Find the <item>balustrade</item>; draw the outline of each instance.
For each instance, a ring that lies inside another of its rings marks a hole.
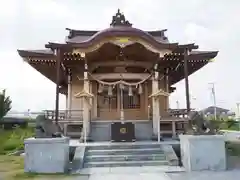
[[[83,120],[83,110],[59,110],[58,116],[58,120],[59,122],[64,121],[69,121],[69,122],[73,121],[82,122]],[[51,120],[55,120],[55,110],[46,110],[45,109],[44,114],[46,118]],[[89,114],[91,114],[90,112]]]

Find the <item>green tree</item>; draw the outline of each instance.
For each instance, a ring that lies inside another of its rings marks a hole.
[[[0,120],[6,115],[9,110],[10,112],[11,106],[11,104],[12,102],[9,96],[6,96],[5,90],[3,90],[1,94],[0,92]]]

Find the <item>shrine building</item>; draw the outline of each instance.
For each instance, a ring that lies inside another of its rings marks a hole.
[[[112,18],[110,26],[105,29],[100,31],[67,29],[68,33],[65,44],[50,42],[45,45],[45,49],[41,50],[18,50],[19,55],[31,66],[47,78],[56,84],[56,97],[55,110],[45,110],[46,117],[52,119],[59,124],[66,136],[77,137],[83,136],[86,141],[90,140],[95,141],[135,141],[159,139],[160,136],[174,137],[181,133],[184,133],[188,119],[183,116],[191,110],[190,104],[188,76],[192,74],[210,62],[219,53],[216,51],[198,51],[198,46],[194,44],[185,44],[171,43],[165,33],[167,29],[152,31],[147,31],[135,28],[130,22],[126,20],[124,15],[119,11]],[[185,94],[181,94],[186,97],[186,109],[171,109],[169,105],[169,97],[175,90],[174,84],[178,83],[181,79],[185,81]],[[59,109],[59,93],[66,95],[66,110]]]

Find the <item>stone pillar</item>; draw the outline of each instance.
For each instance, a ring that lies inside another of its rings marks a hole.
[[[90,100],[88,98],[84,97],[83,100],[83,129],[84,139],[86,142],[89,138],[90,126],[90,121],[89,104],[91,102],[87,102]],[[90,85],[89,87],[88,71],[88,67],[87,63],[85,63],[84,72],[84,87],[83,87],[85,92],[88,93],[89,93]],[[84,56],[85,58],[85,55]]]
[[[71,82],[72,78],[71,80],[71,75],[68,75],[68,85],[67,100],[67,112],[69,119],[71,116],[72,102],[72,87]]]
[[[160,127],[157,127],[161,125],[160,124],[158,121],[160,120],[160,112],[159,108],[160,110],[159,98],[155,97],[153,97],[152,100],[152,113],[153,129],[153,136],[156,137],[158,136],[158,132]],[[158,81],[158,77],[159,75],[157,71],[156,72],[157,68],[157,65],[155,65],[154,69],[155,73],[154,71],[154,77],[152,79],[152,94],[157,93],[158,91],[158,87],[159,89],[158,84],[159,84]]]

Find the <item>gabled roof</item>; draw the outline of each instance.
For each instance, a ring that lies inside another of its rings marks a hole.
[[[125,16],[119,12],[113,17],[110,27],[101,31],[93,31],[66,29],[69,31],[69,35],[67,36],[66,43],[49,43],[44,46],[48,49],[40,50],[18,50],[19,55],[25,59],[33,67],[49,79],[56,83],[56,75],[55,71],[56,67],[56,56],[52,49],[61,48],[61,56],[63,56],[63,60],[61,68],[62,73],[62,91],[66,91],[64,88],[67,82],[66,69],[72,68],[74,63],[79,63],[75,66],[82,67],[84,62],[80,54],[73,52],[73,49],[78,48],[87,48],[91,46],[95,43],[96,44],[104,38],[113,37],[137,37],[145,41],[157,50],[168,49],[173,53],[171,53],[159,58],[159,53],[149,51],[142,44],[137,42],[133,44],[127,45],[124,48],[110,43],[106,43],[102,46],[106,45],[104,48],[101,46],[103,52],[112,48],[113,50],[110,58],[119,56],[119,51],[120,49],[131,55],[132,48],[135,48],[140,55],[135,59],[141,59],[145,61],[151,60],[151,63],[159,63],[159,67],[165,69],[171,67],[171,70],[167,73],[172,73],[171,75],[170,85],[177,83],[184,78],[183,63],[184,56],[183,51],[186,48],[191,51],[188,57],[189,65],[189,75],[193,73],[208,63],[210,59],[214,58],[219,53],[216,51],[194,51],[199,47],[193,43],[191,44],[180,45],[177,43],[170,43],[164,33],[166,29],[154,31],[145,31],[132,27],[131,23],[125,19]],[[145,53],[149,58],[144,57],[141,53]],[[97,54],[102,51],[99,47]],[[91,59],[91,54],[90,52],[88,58]],[[162,69],[158,69],[159,73]]]
[[[28,57],[32,56],[37,57],[53,57],[54,55],[53,51],[52,51],[48,49],[44,49],[40,50],[17,50],[20,56],[23,57]]]
[[[206,108],[200,111],[203,112],[205,114],[214,114],[215,110],[215,106],[211,106],[207,108]],[[226,113],[227,114],[230,110],[224,108],[218,107],[216,107],[216,111],[218,115],[219,114]]]
[[[67,35],[66,39],[66,43],[80,43],[86,41],[88,41],[91,37],[96,35],[97,34],[101,34],[102,32],[103,31],[98,31],[88,30],[90,31],[82,30],[78,30],[67,28],[65,29],[69,31],[68,37]],[[144,33],[151,35],[156,41],[161,42],[167,43],[169,42],[167,37],[164,34],[165,31],[167,31],[167,29],[162,29],[164,30],[148,31],[144,31]],[[118,27],[117,29],[116,27],[111,30],[118,31]]]

